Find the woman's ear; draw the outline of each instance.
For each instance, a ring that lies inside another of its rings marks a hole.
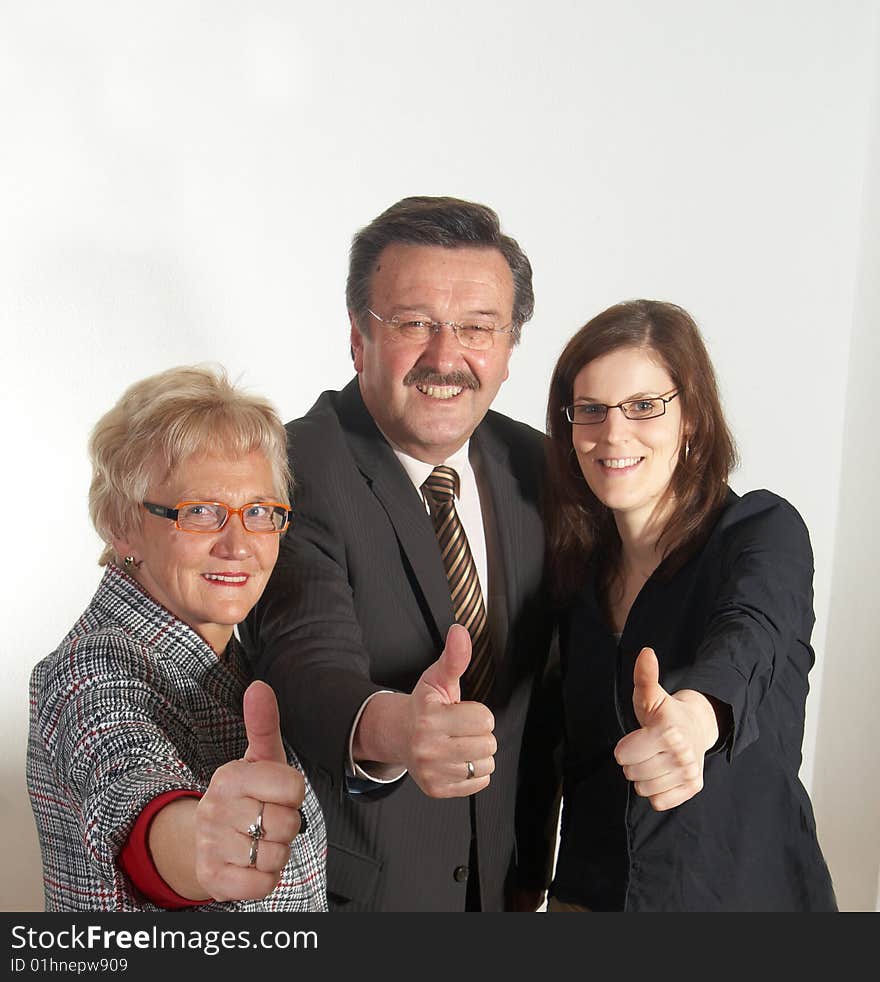
[[[129,569],[140,564],[140,557],[137,552],[137,548],[128,535],[120,535],[114,534],[111,539],[110,543],[115,553],[118,562],[124,565]],[[126,564],[125,559],[132,560]]]

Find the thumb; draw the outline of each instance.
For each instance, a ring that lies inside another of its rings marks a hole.
[[[659,662],[653,649],[645,646],[640,652],[635,663],[633,675],[634,688],[633,693],[633,707],[640,726],[645,727],[660,708],[669,696],[659,683]]]
[[[460,679],[467,668],[471,658],[471,637],[466,628],[458,624],[452,624],[447,634],[445,647],[439,658],[423,673],[416,687],[417,692],[423,685],[428,691],[423,693],[427,701],[451,704],[460,702]]]
[[[253,681],[243,695],[243,713],[248,745],[243,758],[251,762],[260,761],[271,761],[288,763],[281,736],[278,706],[273,689],[263,681]]]

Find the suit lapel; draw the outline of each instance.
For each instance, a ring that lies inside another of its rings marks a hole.
[[[432,524],[421,497],[367,410],[361,397],[356,377],[341,393],[340,416],[352,454],[373,493],[386,512],[432,617],[438,639],[442,640],[454,619],[448,583],[438,549]],[[381,569],[377,567],[376,576],[381,575]]]

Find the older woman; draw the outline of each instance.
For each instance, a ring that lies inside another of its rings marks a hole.
[[[55,652],[38,664],[32,674],[28,784],[42,851],[46,910],[324,910],[326,836],[319,804],[280,735],[274,693],[262,682],[251,683],[232,631],[259,598],[277,558],[280,538],[290,521],[285,431],[270,404],[234,388],[222,373],[196,367],[172,369],[134,384],[95,427],[90,444],[93,473],[90,515],[106,546],[99,562],[107,567],[94,598]]]
[[[818,844],[811,803],[798,778],[809,671],[813,663],[812,556],[808,532],[795,508],[766,490],[737,495],[726,485],[736,454],[720,405],[714,373],[698,329],[685,310],[668,303],[635,301],[608,308],[575,334],[561,355],[552,378],[548,409],[553,497],[548,536],[557,593],[568,602],[560,631],[566,741],[561,839],[550,910],[709,911],[837,909],[830,878]]]

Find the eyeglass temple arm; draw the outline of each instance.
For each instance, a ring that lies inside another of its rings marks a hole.
[[[143,505],[145,509],[154,515],[176,521],[179,513],[178,509],[171,508],[144,501]]]

